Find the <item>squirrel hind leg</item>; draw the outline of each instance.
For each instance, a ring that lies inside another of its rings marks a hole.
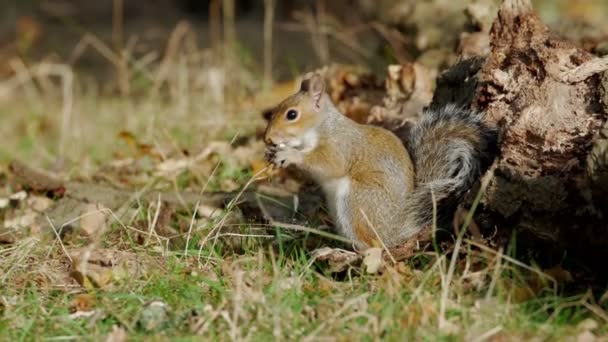
[[[351,193],[349,200],[352,233],[354,237],[358,242],[366,247],[391,247],[401,242],[398,238],[398,221],[400,208],[394,199],[395,195],[385,189],[381,189],[360,183],[356,183],[358,191]]]

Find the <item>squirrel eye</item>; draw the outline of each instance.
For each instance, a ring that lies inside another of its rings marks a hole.
[[[299,112],[293,109],[291,109],[287,111],[286,116],[285,114],[286,119],[291,121],[296,119],[298,116]]]

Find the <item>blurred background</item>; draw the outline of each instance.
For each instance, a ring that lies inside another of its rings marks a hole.
[[[2,76],[11,72],[6,60],[17,55],[30,60],[54,56],[68,61],[81,70],[96,73],[101,77],[109,75],[102,71],[109,66],[103,52],[87,52],[77,48],[85,35],[91,35],[114,51],[126,49],[134,60],[154,52],[160,57],[167,46],[167,41],[180,23],[188,25],[189,39],[200,48],[213,48],[227,41],[234,46],[238,58],[254,67],[263,68],[265,39],[271,38],[273,77],[278,80],[292,77],[299,72],[331,62],[343,62],[369,64],[379,67],[393,59],[415,59],[424,52],[434,49],[453,49],[456,39],[465,28],[466,20],[465,9],[472,4],[489,9],[488,17],[490,21],[500,1],[494,0],[426,0],[420,1],[404,0],[186,0],[22,0],[3,2],[0,6],[0,41],[2,48]],[[608,10],[608,0],[535,0],[535,7],[545,22],[562,34],[576,38],[605,38],[608,26],[604,17]],[[147,60],[155,60],[150,55]]]
[[[202,146],[211,139],[251,134],[260,123],[260,110],[273,104],[294,89],[293,79],[301,73],[329,64],[352,65],[370,70],[382,80],[387,65],[400,62],[416,62],[432,72],[440,72],[462,56],[483,55],[488,49],[487,34],[500,2],[495,0],[377,0],[102,0],[5,0],[0,5],[0,132],[4,141],[0,149],[0,160],[5,161],[17,156],[41,164],[52,164],[58,161],[97,162],[120,155],[124,136],[164,146],[168,139],[173,146]],[[608,0],[535,0],[534,4],[541,17],[551,28],[597,54],[608,53]]]

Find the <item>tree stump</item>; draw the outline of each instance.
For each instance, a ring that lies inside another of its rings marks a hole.
[[[517,244],[535,244],[538,255],[554,257],[544,260],[550,263],[559,263],[566,255],[592,269],[603,269],[608,253],[608,139],[606,93],[607,77],[602,73],[608,66],[605,59],[598,58],[571,43],[552,34],[535,13],[529,0],[504,0],[490,32],[490,52],[478,75],[478,84],[473,99],[472,107],[485,112],[485,122],[499,130],[499,155],[495,161],[495,174],[485,194],[480,212],[481,220],[506,235],[514,230],[518,232]]]

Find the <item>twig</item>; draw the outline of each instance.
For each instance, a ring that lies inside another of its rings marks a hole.
[[[265,11],[264,14],[264,87],[266,91],[268,91],[272,82],[272,57],[273,29],[275,5],[274,0],[264,0]]]
[[[45,216],[55,235],[59,243],[62,250],[66,256],[70,261],[71,262],[73,262],[72,258],[71,258],[66,249],[53,223],[48,216],[49,215],[45,215]]]
[[[499,325],[487,331],[473,340],[475,342],[482,342],[487,340],[498,333],[503,329],[502,325]]]
[[[147,238],[146,241],[146,246],[149,242],[151,237],[153,232],[154,232],[157,238],[158,239],[158,235],[155,233],[155,229],[160,215],[161,206],[162,206],[161,198],[161,194],[159,192],[157,202],[157,206],[154,217],[149,229],[149,233]],[[158,240],[159,243],[160,245],[160,240]]]
[[[123,23],[124,5],[123,0],[113,0],[112,25],[112,39],[114,46],[116,52],[122,50],[123,44]]]
[[[235,0],[223,0],[222,5],[223,12],[224,44],[225,44],[224,51],[224,61],[231,62],[234,51],[236,40],[235,17]]]
[[[220,38],[221,30],[221,0],[211,0],[209,3],[209,39],[211,43],[210,45],[213,50],[218,47],[221,41],[221,36]]]
[[[158,71],[154,79],[154,84],[151,91],[151,96],[153,97],[157,96],[162,85],[166,82],[170,72],[170,67],[181,45],[182,40],[189,34],[192,34],[191,26],[187,22],[183,21],[178,24],[172,32],[167,43],[164,57],[158,69]]]

